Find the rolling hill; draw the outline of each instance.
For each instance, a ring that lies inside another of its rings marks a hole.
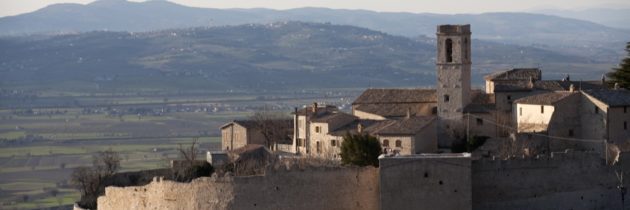
[[[133,32],[91,32],[53,36],[39,35],[0,38],[0,87],[5,89],[22,88],[68,91],[136,91],[168,89],[173,90],[220,90],[237,89],[250,90],[273,89],[406,86],[432,86],[434,82],[435,39],[423,36],[408,38],[352,26],[298,22],[279,22],[270,24],[249,24],[233,26],[189,28],[137,33]],[[481,75],[502,67],[519,66],[545,66],[545,73],[550,75],[571,72],[588,76],[601,75],[602,69],[584,74],[574,69],[565,69],[571,65],[599,64],[593,59],[534,48],[474,40],[473,44],[474,76],[479,83]]]

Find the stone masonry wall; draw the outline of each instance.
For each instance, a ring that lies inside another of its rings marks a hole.
[[[295,169],[287,171],[286,169],[270,170],[263,176],[239,177],[217,177],[199,178],[190,183],[180,183],[156,180],[146,186],[136,187],[107,187],[105,196],[99,197],[98,202],[99,209],[111,210],[118,209],[351,209],[374,210],[378,209],[378,172],[376,168],[369,167],[361,168],[333,168],[323,167],[321,168]]]
[[[524,159],[502,160],[474,160],[472,166],[472,181],[473,209],[580,209],[621,209],[620,193],[616,187],[619,183],[615,173],[619,166],[606,166],[598,153],[589,153],[569,152],[567,153],[555,153],[551,159]]]

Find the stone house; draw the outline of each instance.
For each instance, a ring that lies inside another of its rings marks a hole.
[[[560,91],[529,96],[516,100],[514,107],[518,133],[543,134],[544,141],[549,141],[549,149],[561,150],[569,148],[602,152],[606,144],[614,144],[622,147],[622,151],[627,151],[630,138],[630,130],[628,126],[630,115],[627,110],[630,105],[630,91],[623,90],[594,89],[577,91],[570,87],[571,91]]]
[[[265,139],[261,132],[256,128],[256,122],[249,120],[235,120],[222,126],[221,129],[222,139],[221,137],[222,147],[223,150],[234,150],[232,149],[243,147],[247,145],[252,144],[265,145]]]

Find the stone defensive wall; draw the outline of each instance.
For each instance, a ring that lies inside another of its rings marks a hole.
[[[319,209],[351,209],[374,210],[379,209],[378,169],[371,167],[358,168],[354,167],[325,167],[300,169],[296,168],[289,170],[282,168],[267,170],[265,175],[243,177],[239,176],[207,177],[196,179],[189,183],[179,183],[156,178],[148,185],[136,187],[107,187],[104,196],[99,197],[98,202],[99,209],[111,210],[126,209]]]
[[[269,169],[263,176],[216,176],[196,179],[189,183],[180,183],[156,179],[148,185],[137,187],[107,187],[105,196],[98,198],[99,209],[358,209],[362,210],[385,209],[521,209],[622,209],[621,193],[617,187],[621,184],[617,174],[623,169],[630,170],[630,157],[622,153],[617,163],[610,167],[598,153],[572,152],[554,153],[549,157],[503,160],[481,159],[473,160],[469,154],[427,154],[381,158],[379,168],[331,167],[281,169]]]
[[[481,159],[472,161],[472,185],[473,209],[611,209],[621,209],[621,195],[617,187],[620,183],[616,173],[620,173],[622,168],[630,169],[630,163],[622,160],[614,166],[608,166],[598,153],[571,152],[564,153],[552,153],[552,158],[526,159],[496,160]]]

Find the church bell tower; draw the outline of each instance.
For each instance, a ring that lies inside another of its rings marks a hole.
[[[464,133],[464,108],[470,103],[471,85],[471,36],[470,25],[439,25],[437,28],[437,56],[436,60],[437,76],[437,92],[438,138],[439,147],[450,147],[456,138],[463,138]]]

